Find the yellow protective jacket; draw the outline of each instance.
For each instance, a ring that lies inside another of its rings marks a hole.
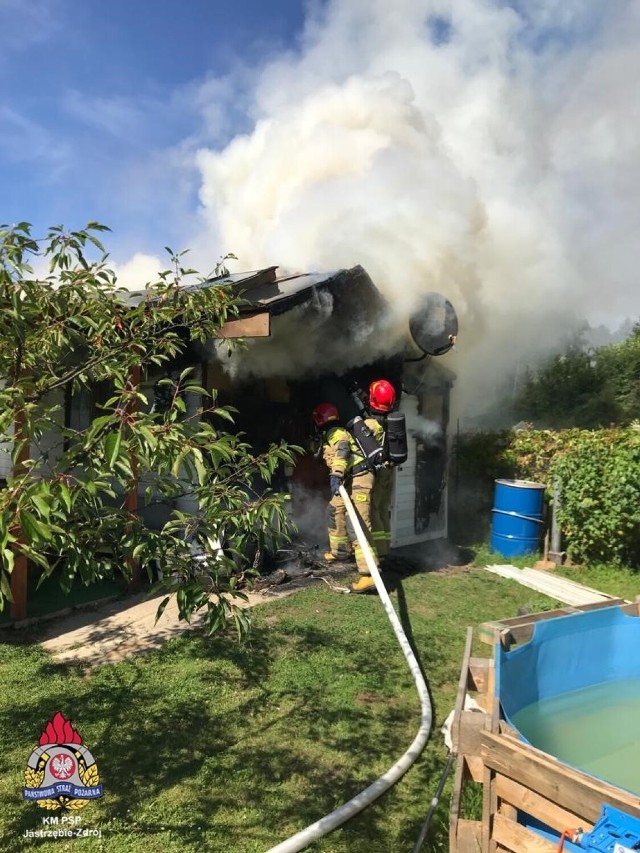
[[[364,419],[365,425],[370,429],[378,444],[382,445],[385,437],[385,426],[376,418],[370,416]]]
[[[339,477],[343,479],[350,474],[357,465],[364,462],[364,458],[351,434],[343,426],[332,426],[326,431],[323,442],[323,457],[331,475]]]

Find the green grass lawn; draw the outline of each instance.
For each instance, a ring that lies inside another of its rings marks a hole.
[[[0,655],[0,850],[11,853],[36,848],[40,851],[101,850],[117,853],[193,851],[216,853],[262,853],[347,801],[381,775],[404,753],[418,730],[421,709],[412,678],[379,598],[338,595],[321,583],[254,609],[251,641],[240,648],[233,634],[211,639],[192,634],[168,642],[160,651],[86,673],[79,667],[54,663],[38,646],[2,644]],[[346,825],[313,845],[314,853],[411,853],[444,766],[447,754],[439,729],[454,703],[467,625],[517,614],[518,608],[551,609],[558,603],[480,569],[389,577],[392,600],[427,678],[435,707],[432,738],[420,758],[394,788]],[[24,831],[39,829],[44,811],[21,798],[24,767],[44,725],[58,710],[73,721],[97,761],[105,796],[78,813],[83,827],[102,830],[102,838],[42,840],[24,838]],[[577,580],[632,599],[640,586],[629,572],[567,570]],[[450,780],[422,850],[446,851]],[[480,646],[474,652],[490,656],[490,647]]]

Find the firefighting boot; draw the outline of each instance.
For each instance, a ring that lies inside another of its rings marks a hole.
[[[341,554],[337,555],[330,551],[323,553],[323,558],[326,562],[331,563],[339,562],[342,563],[349,563],[353,562],[353,554],[349,553]]]
[[[355,594],[374,593],[377,591],[374,579],[368,575],[360,575],[359,579],[350,586],[350,591]]]

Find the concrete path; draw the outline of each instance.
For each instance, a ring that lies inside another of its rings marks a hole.
[[[156,614],[164,595],[147,598],[148,592],[136,596],[94,604],[39,620],[28,620],[7,630],[2,639],[11,641],[38,643],[57,661],[81,664],[87,667],[120,661],[132,655],[147,652],[160,647],[166,640],[189,631],[203,629],[203,618],[197,615],[190,624],[179,620],[175,598],[172,598],[156,624]],[[349,593],[348,583],[355,578],[355,567],[349,564],[326,564],[316,561],[312,565],[302,564],[296,568],[293,564],[287,566],[285,583],[278,577],[282,569],[255,582],[261,584],[260,591],[247,592],[247,602],[237,598],[233,603],[242,608],[251,607],[291,594],[304,587],[324,582],[337,593]],[[403,570],[401,561],[396,570]]]
[[[161,646],[166,640],[203,626],[202,617],[195,617],[191,625],[179,620],[175,598],[171,601],[156,624],[157,609],[164,596],[149,598],[142,594],[122,600],[107,602],[87,609],[79,610],[31,625],[23,630],[30,631],[30,639],[41,644],[57,661],[83,664],[88,667],[120,661],[134,654],[144,653]],[[611,597],[570,580],[535,570],[495,565],[484,567],[489,571],[531,587],[555,599],[572,604],[606,600]],[[353,570],[336,568],[309,573],[290,582],[249,593],[247,602],[238,599],[234,602],[240,607],[251,607],[293,593],[302,586],[323,581],[340,593],[347,591],[345,579]]]
[[[203,620],[201,616],[194,617],[190,624],[179,620],[175,598],[171,599],[157,623],[156,614],[164,595],[149,599],[140,594],[124,600],[113,601],[34,625],[28,630],[33,631],[34,639],[58,661],[84,664],[89,667],[122,660],[132,655],[150,651],[162,645],[166,640],[192,630],[202,628]],[[273,599],[274,595],[263,592],[249,593],[247,602],[237,598],[233,603],[240,607],[251,607]],[[276,596],[289,594],[295,590],[283,589]]]
[[[203,629],[203,616],[195,616],[190,624],[179,619],[176,601],[172,598],[156,623],[157,609],[165,596],[161,595],[149,598],[144,594],[101,603],[42,620],[31,621],[13,629],[15,639],[21,631],[29,632],[29,640],[39,644],[57,661],[83,664],[89,667],[120,661],[134,654],[140,654],[160,647],[166,640],[192,630]],[[340,593],[348,591],[341,578],[350,573],[349,569],[336,569],[313,572],[307,571],[297,577],[288,577],[286,583],[269,584],[269,577],[261,579],[262,587],[259,591],[245,592],[247,600],[235,599],[231,602],[239,608],[252,607],[293,593],[304,586],[323,581]]]

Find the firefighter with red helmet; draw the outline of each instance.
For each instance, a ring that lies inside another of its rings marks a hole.
[[[390,510],[393,487],[393,468],[388,465],[376,471],[374,488],[371,497],[371,531],[377,554],[381,558],[388,556],[390,550],[391,536],[391,527]],[[372,422],[376,424],[384,436],[383,440],[387,440],[387,416],[394,408],[396,401],[396,393],[392,384],[383,378],[372,382],[369,387],[368,410],[370,414],[365,423],[373,430]]]
[[[316,406],[312,413],[313,422],[322,435],[322,454],[330,473],[330,487],[331,497],[328,507],[328,531],[330,550],[324,556],[327,561],[349,559],[353,553],[360,578],[349,588],[355,593],[375,592],[376,588],[360,546],[354,533],[353,540],[349,535],[346,518],[346,508],[339,492],[340,485],[344,484],[359,515],[365,531],[371,535],[371,496],[374,484],[374,474],[370,470],[354,439],[341,424],[338,409],[334,404],[325,402]],[[372,552],[377,562],[374,546]]]

